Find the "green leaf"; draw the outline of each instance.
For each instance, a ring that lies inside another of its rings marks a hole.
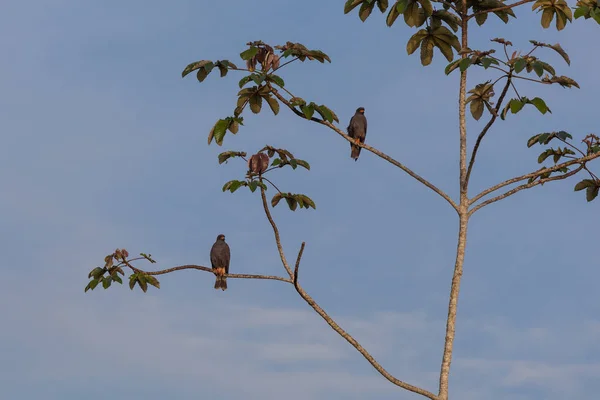
[[[252,80],[252,76],[253,74],[246,76],[241,79],[238,84],[241,89],[244,85],[245,85]]]
[[[280,77],[276,75],[268,75],[267,78],[267,80],[274,83],[279,86],[283,88],[285,84],[283,79]]]
[[[446,66],[445,71],[444,71],[446,75],[448,75],[459,66],[459,64],[461,61],[461,59],[459,59],[452,62]]]
[[[344,14],[348,14],[351,11],[356,7],[366,0],[347,0],[344,7]]]
[[[461,72],[464,72],[472,63],[472,59],[469,57],[467,57],[460,60],[459,64],[459,68]]]
[[[596,186],[592,187],[588,187],[586,190],[586,199],[589,203],[590,202],[596,198],[598,196],[600,188],[599,186]]]
[[[542,63],[536,61],[532,63],[532,67],[536,74],[540,77],[542,76],[544,72],[544,68]]]
[[[545,133],[538,135],[538,143],[546,145],[547,144],[554,138],[554,135],[550,133]]]
[[[257,188],[259,182],[257,181],[252,181],[248,183],[248,186],[251,191],[251,192],[255,192],[255,191]]]
[[[253,74],[252,73],[251,78],[256,85],[261,85],[261,84],[265,79],[265,75],[261,74]]]
[[[246,186],[248,184],[244,181],[234,180],[232,180],[226,183],[225,183],[222,189],[223,193],[224,192],[228,190],[232,193],[233,193],[242,186]]]
[[[94,279],[89,282],[84,291],[85,292],[87,292],[89,290],[94,290],[97,285],[98,285],[99,281],[96,279]]]
[[[488,13],[485,13],[481,14],[476,14],[475,17],[476,23],[480,26],[484,24],[487,19]]]
[[[247,153],[243,152],[231,151],[225,151],[227,152],[223,152],[218,155],[218,160],[219,164],[221,164],[225,162],[230,158],[235,157],[245,157]]]
[[[398,2],[393,6],[392,6],[387,16],[386,20],[386,24],[389,28],[393,25],[400,13],[398,10],[398,6],[399,2]]]
[[[226,119],[220,119],[214,126],[209,136],[209,145],[212,138],[214,138],[215,142],[220,146],[222,145],[224,136],[229,125],[229,121]]]
[[[434,43],[432,39],[428,37],[426,37],[421,43],[421,51],[420,55],[421,63],[424,66],[428,66],[431,62],[433,57],[433,53]]]
[[[272,208],[273,207],[275,207],[279,202],[282,198],[283,197],[281,193],[278,193],[274,195],[271,201]]]
[[[564,131],[560,131],[556,133],[556,136],[562,140],[572,139],[572,135]]]
[[[546,29],[549,27],[554,15],[554,9],[550,8],[547,8],[543,10],[543,11],[541,19],[541,23],[542,27]]]
[[[270,96],[266,96],[268,97],[264,97],[272,111],[274,115],[277,115],[279,113],[280,107],[279,102],[274,98]]]
[[[108,289],[111,285],[113,279],[111,278],[113,277],[108,276],[103,279],[102,285],[104,289]]]
[[[547,106],[543,99],[539,98],[540,97],[534,97],[530,102],[544,115],[547,111],[548,112],[552,113],[550,109]]]
[[[574,191],[580,191],[584,189],[596,186],[596,184],[594,180],[590,179],[585,179],[576,184]]]
[[[373,10],[375,3],[368,0],[362,4],[360,9],[359,10],[359,17],[362,22],[366,22],[365,21],[370,15]]]
[[[377,4],[379,9],[380,9],[381,13],[384,13],[388,7],[388,0],[377,0]]]
[[[119,283],[120,284],[122,284],[122,280],[116,273],[113,277],[112,275],[112,280]]]
[[[241,53],[240,52],[240,57],[244,60],[249,60],[257,54],[259,50],[259,48],[253,46],[246,50]]]
[[[514,65],[514,70],[516,73],[520,73],[525,67],[527,64],[526,60],[522,58],[521,58],[517,60]]]
[[[575,10],[574,17],[576,19],[577,19],[588,14],[589,10],[590,9],[586,6],[581,6]]]
[[[310,120],[312,117],[315,111],[313,106],[311,105],[307,105],[309,106],[301,106],[301,110],[304,114],[306,118]]]
[[[425,38],[428,36],[428,32],[424,29],[421,29],[411,37],[407,43],[407,47],[406,48],[407,52],[409,55],[415,52],[423,40]]]
[[[545,161],[548,157],[554,154],[554,151],[551,149],[547,149],[549,150],[545,150],[543,153],[542,152],[538,158],[538,163],[540,163],[540,164]]]
[[[188,65],[182,72],[182,78],[189,74],[190,73],[203,67],[207,64],[212,62],[208,60],[202,60],[200,61],[194,62]]]
[[[296,199],[292,197],[288,196],[286,196],[285,199],[290,209],[290,210],[294,211],[297,209],[298,203]]]
[[[307,196],[305,195],[298,195],[302,198],[304,205],[304,207],[308,209],[308,207],[313,207],[311,208],[316,209],[316,206],[313,200]]]
[[[157,288],[158,289],[160,289],[160,284],[156,277],[149,275],[145,275],[146,281],[151,285]]]
[[[147,291],[147,283],[148,283],[146,275],[139,275],[137,281],[139,286],[145,294]]]
[[[537,144],[538,144],[538,140],[541,135],[539,134],[532,136],[527,142],[527,147],[530,148],[534,145]]]
[[[100,267],[96,267],[89,273],[88,278],[98,279],[105,271],[105,269]],[[112,258],[111,256],[111,260],[112,262]]]
[[[512,99],[509,103],[511,112],[514,114],[518,113],[523,107],[525,103],[517,99]]]
[[[484,109],[484,104],[483,100],[479,99],[477,99],[470,102],[470,111],[472,115],[475,120],[479,120],[481,117],[483,113]]]
[[[310,167],[309,163],[304,160],[298,159],[294,159],[297,165],[301,166],[308,170],[310,170]]]
[[[249,105],[251,110],[254,114],[258,114],[260,111],[262,107],[262,98],[260,95],[256,94],[252,96],[251,96],[249,100]]]

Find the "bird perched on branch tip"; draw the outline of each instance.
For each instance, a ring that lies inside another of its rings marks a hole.
[[[229,273],[230,255],[230,249],[228,245],[225,241],[225,234],[218,234],[216,241],[213,245],[210,252],[210,257],[212,268],[216,276],[216,279],[214,287],[216,289],[222,289],[223,291],[227,289],[226,277],[224,275]]]
[[[349,136],[354,139],[355,144],[351,143],[351,158],[357,161],[361,151],[361,147],[357,146],[356,144],[365,142],[367,131],[367,120],[364,114],[364,107],[359,107],[356,111],[354,115],[351,119],[347,130]]]

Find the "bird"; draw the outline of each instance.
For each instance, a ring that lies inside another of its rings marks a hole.
[[[230,256],[230,249],[228,245],[225,241],[225,234],[219,234],[216,239],[216,241],[213,245],[210,252],[210,257],[212,268],[216,276],[216,279],[214,287],[216,289],[222,289],[223,291],[227,289],[226,277],[222,275],[229,274]]]
[[[367,131],[367,120],[364,114],[364,107],[359,107],[356,111],[354,115],[351,119],[348,127],[347,128],[348,135],[353,138],[356,144],[351,144],[351,158],[357,161],[361,151],[361,147],[355,145],[359,143],[364,143],[366,137]]]

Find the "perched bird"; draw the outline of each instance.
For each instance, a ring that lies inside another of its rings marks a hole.
[[[351,119],[348,127],[347,128],[348,135],[353,138],[356,143],[364,143],[366,138],[367,130],[367,120],[364,114],[364,107],[359,107],[356,111],[354,115]],[[361,147],[351,143],[351,156],[356,162],[360,154]]]
[[[214,287],[216,289],[222,289],[223,291],[227,289],[226,277],[222,275],[229,273],[230,255],[230,249],[228,245],[225,241],[225,235],[219,234],[217,237],[216,241],[211,248],[210,257],[212,268],[216,276],[216,281]]]

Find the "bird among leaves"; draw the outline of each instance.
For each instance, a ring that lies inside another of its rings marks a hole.
[[[229,273],[230,255],[230,249],[228,245],[225,241],[225,234],[218,234],[216,241],[213,245],[210,252],[210,257],[212,268],[216,276],[216,281],[214,287],[216,289],[222,289],[223,291],[227,289],[226,277],[224,275]]]
[[[367,120],[364,114],[364,107],[359,107],[356,111],[354,115],[351,119],[347,130],[349,136],[354,139],[355,144],[351,144],[351,158],[357,161],[361,151],[361,147],[357,146],[356,144],[365,142],[367,131]]]

